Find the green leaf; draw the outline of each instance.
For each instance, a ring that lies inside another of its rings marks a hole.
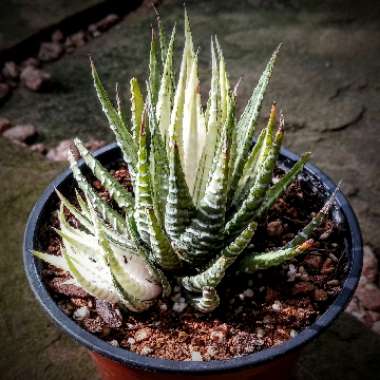
[[[274,52],[258,82],[237,125],[237,135],[236,139],[238,143],[233,174],[234,181],[239,178],[245,162],[249,154],[257,124],[257,120],[259,115],[264,97],[273,70],[281,45],[280,43]]]
[[[279,197],[288,187],[302,170],[304,166],[310,158],[311,154],[312,153],[308,152],[302,155],[300,159],[293,166],[282,178],[267,191],[264,202],[260,207],[256,214],[256,218],[260,217],[269,210]]]
[[[251,222],[246,229],[237,236],[234,241],[227,246],[216,259],[213,260],[206,270],[196,275],[182,278],[181,281],[182,285],[188,290],[194,292],[202,292],[202,289],[207,286],[212,287],[216,287],[221,282],[225,275],[226,270],[231,266],[245,249],[250,242],[256,230],[257,226],[257,222]]]
[[[77,137],[74,142],[80,153],[85,162],[95,176],[105,188],[109,193],[112,199],[114,199],[117,204],[120,208],[125,208],[130,211],[133,211],[134,201],[132,194],[116,180],[100,162],[92,155]]]
[[[216,250],[220,249],[223,242],[224,235],[225,219],[227,196],[227,190],[229,162],[229,143],[227,134],[224,134],[222,149],[220,149],[219,157],[210,181],[206,188],[205,194],[200,203],[195,216],[192,220],[190,225],[180,239],[187,248],[183,255],[184,259],[190,262],[199,262],[210,256]]]
[[[161,227],[157,219],[153,209],[147,209],[147,216],[150,234],[150,240],[152,252],[153,261],[165,270],[177,270],[181,267],[181,263],[178,257],[171,246],[170,242],[165,232]]]
[[[173,54],[175,34],[176,29],[174,25],[168,49],[164,67],[158,97],[157,105],[156,110],[156,114],[159,126],[160,131],[163,138],[166,142],[170,121],[170,116],[172,107],[173,85]]]
[[[44,253],[39,251],[33,250],[32,253],[35,257],[37,257],[41,260],[55,267],[65,271],[69,271],[69,269],[65,260],[62,256],[59,256],[51,254]]]
[[[252,188],[251,188],[247,197],[243,202],[241,206],[227,224],[225,230],[228,235],[236,233],[243,229],[246,224],[251,220],[256,210],[263,202],[268,187],[271,181],[273,172],[280,150],[283,139],[284,132],[283,119],[282,119],[280,127],[276,133],[275,140],[267,157],[258,170],[255,182]]]
[[[151,90],[152,95],[152,102],[155,107],[157,102],[160,83],[160,71],[158,42],[153,27],[152,29],[152,35],[150,51],[149,72],[149,86]]]
[[[165,145],[159,130],[150,96],[148,96],[147,102],[151,135],[150,154],[150,169],[152,185],[152,191],[153,205],[161,226],[164,226],[164,218],[168,188],[169,165]]]
[[[134,216],[139,234],[142,240],[149,245],[149,230],[146,213],[145,211],[147,207],[153,207],[151,187],[151,180],[149,168],[147,142],[147,114],[145,109],[139,131],[139,140],[138,161],[135,185],[135,209]]]
[[[81,172],[73,155],[71,151],[69,151],[68,156],[73,175],[79,187],[94,207],[110,225],[121,233],[125,231],[126,225],[123,218],[104,201],[97,193],[92,187],[84,176]]]
[[[91,222],[86,215],[79,211],[75,206],[70,203],[66,197],[56,189],[56,193],[62,203],[69,211],[78,221],[80,224],[90,232],[93,230],[93,226],[92,226]]]
[[[124,121],[120,116],[112,104],[91,59],[92,77],[93,75],[94,83],[98,98],[101,104],[103,111],[107,118],[110,126],[116,137],[117,142],[123,154],[124,159],[128,165],[132,177],[133,179],[136,171],[137,157],[137,149],[135,144],[133,138],[127,128]]]
[[[220,303],[220,299],[215,288],[209,287],[204,287],[202,290],[202,296],[191,296],[190,301],[191,305],[197,310],[203,313],[209,313],[213,311],[218,307]]]
[[[119,302],[120,298],[115,288],[114,288],[109,270],[106,266],[101,266],[101,264],[92,262],[89,259],[85,261],[78,256],[78,254],[71,245],[66,242],[65,248],[62,248],[62,253],[71,274],[78,284],[89,294],[99,299],[114,303]]]
[[[230,184],[229,195],[229,200],[235,193],[235,198],[233,202],[236,205],[240,205],[239,198],[245,199],[249,191],[255,183],[258,172],[272,148],[275,128],[276,126],[276,107],[273,103],[267,126],[265,129],[265,134],[263,137],[263,141],[258,141],[258,146],[254,146],[249,155],[243,169],[235,167]],[[257,152],[258,147],[259,151]],[[245,180],[245,182],[241,183]]]
[[[138,132],[141,122],[142,115],[144,106],[143,98],[140,86],[138,82],[137,78],[132,78],[130,81],[131,104],[132,124],[132,132],[134,140],[136,145],[138,144]]]
[[[177,145],[174,141],[169,147],[169,170],[168,193],[165,214],[165,228],[168,235],[175,245],[179,245],[180,243],[179,236],[183,233],[190,222],[195,210],[182,168]]]
[[[238,265],[238,270],[245,273],[252,273],[259,270],[267,269],[274,266],[278,266],[284,263],[305,252],[313,247],[313,240],[308,240],[297,246],[293,247],[286,247],[276,250],[267,252],[259,253],[251,253],[244,256]]]

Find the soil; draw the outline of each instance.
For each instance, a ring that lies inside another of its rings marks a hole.
[[[44,267],[43,278],[52,296],[63,311],[85,329],[113,345],[141,354],[165,359],[180,360],[223,360],[248,354],[280,344],[292,338],[316,320],[334,300],[341,289],[347,270],[344,235],[344,222],[339,216],[337,210],[333,210],[333,215],[314,233],[315,247],[307,253],[294,259],[286,264],[250,275],[229,272],[226,277],[235,276],[233,281],[226,279],[220,287],[221,306],[208,316],[196,312],[188,305],[180,287],[176,286],[170,298],[160,300],[148,311],[141,314],[129,313],[115,305],[94,299],[76,286],[61,284],[68,278],[68,274],[48,265]],[[290,240],[299,229],[306,225],[323,204],[325,199],[323,192],[310,177],[300,176],[274,205],[264,220],[262,220],[250,247],[256,251],[262,251],[281,246]],[[58,227],[56,212],[52,210],[50,218],[40,232],[40,241],[47,245],[41,247],[50,253],[60,255],[59,238],[48,226]],[[131,189],[127,167],[119,165],[112,173],[124,186]],[[103,198],[109,201],[109,196],[99,182],[92,178],[92,183]],[[274,179],[283,175],[284,170],[277,168]],[[79,225],[71,215],[70,223]]]

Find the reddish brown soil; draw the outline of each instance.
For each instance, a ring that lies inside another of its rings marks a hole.
[[[284,265],[250,275],[240,275],[232,280],[226,279],[220,288],[221,306],[212,314],[202,315],[186,305],[186,297],[177,286],[170,299],[160,300],[149,311],[142,314],[134,314],[123,311],[116,306],[95,299],[73,285],[62,285],[63,280],[68,275],[48,266],[43,272],[44,279],[53,297],[64,312],[75,320],[84,328],[110,343],[141,354],[168,359],[181,360],[220,360],[244,355],[277,345],[293,337],[313,322],[333,301],[339,292],[347,270],[344,252],[343,227],[329,219],[315,234],[316,245],[314,249]],[[257,251],[280,246],[290,240],[298,230],[304,226],[323,203],[322,195],[311,183],[310,179],[299,179],[289,187],[285,195],[278,200],[261,224],[252,243]],[[59,238],[52,232],[44,228],[42,234],[47,252],[59,254]],[[130,187],[128,173],[123,166],[113,173],[125,186]],[[93,181],[94,185],[106,200],[110,199],[98,181]],[[53,212],[49,224],[57,226],[57,220]],[[278,169],[276,175],[282,175],[282,171]],[[228,273],[232,277],[236,273]]]

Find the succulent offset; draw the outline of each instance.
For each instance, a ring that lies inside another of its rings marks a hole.
[[[56,231],[62,239],[62,257],[35,251],[34,254],[45,262],[69,272],[72,278],[68,282],[77,285],[96,298],[119,304],[135,312],[147,310],[158,298],[169,296],[173,284],[181,284],[194,308],[205,313],[213,311],[219,304],[218,286],[228,270],[232,274],[249,273],[283,263],[308,250],[312,245],[311,235],[327,216],[334,199],[334,193],[319,213],[285,246],[269,252],[255,252],[251,242],[260,220],[302,170],[311,155],[307,153],[277,182],[272,185],[272,178],[284,136],[284,120],[282,114],[277,121],[276,104],[272,106],[268,122],[254,143],[261,106],[280,47],[275,50],[258,82],[240,118],[236,115],[237,86],[231,90],[222,50],[216,37],[211,38],[211,85],[206,107],[202,105],[198,72],[198,53],[194,48],[188,17],[185,10],[185,40],[178,77],[174,73],[173,57],[175,26],[168,40],[159,22],[159,37],[152,33],[148,79],[144,95],[137,78],[130,80],[131,102],[131,123],[127,121],[118,94],[115,107],[109,97],[92,62],[92,74],[97,95],[129,170],[134,192],[127,191],[85,147],[79,139],[75,140],[76,149],[69,154],[72,171],[81,193],[77,192],[76,206],[57,191],[60,201],[59,219],[60,227]],[[103,200],[80,170],[77,163],[79,155],[108,192],[116,207]],[[65,213],[65,208],[77,219],[79,228],[70,224]]]

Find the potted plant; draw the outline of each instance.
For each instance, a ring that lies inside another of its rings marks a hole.
[[[202,107],[198,76],[198,53],[194,49],[188,18],[185,12],[185,42],[179,74],[176,81],[173,68],[174,28],[169,41],[159,24],[159,38],[152,34],[149,70],[145,97],[136,78],[131,79],[131,127],[127,122],[119,96],[116,107],[111,102],[92,62],[92,73],[97,95],[117,142],[91,154],[77,138],[69,156],[71,168],[53,181],[32,210],[25,232],[24,257],[26,272],[35,295],[52,319],[72,337],[89,348],[104,379],[190,378],[197,376],[232,378],[286,378],[300,348],[327,327],[344,308],[355,290],[361,272],[362,242],[356,218],[347,200],[330,179],[308,161],[310,154],[306,153],[300,158],[281,147],[285,124],[283,116],[277,121],[276,104],[272,106],[267,126],[260,133],[255,143],[253,139],[262,102],[280,46],[275,50],[240,118],[236,116],[237,86],[231,91],[222,50],[216,37],[211,39],[212,67],[210,95],[206,106]]]

